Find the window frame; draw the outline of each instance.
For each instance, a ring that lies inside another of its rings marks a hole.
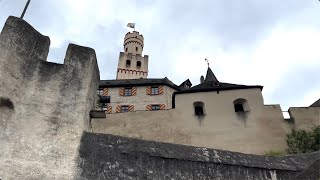
[[[126,67],[132,66],[131,65],[131,60],[127,59],[129,60],[126,60]]]
[[[201,101],[197,101],[193,103],[194,113],[195,116],[202,116],[206,115],[205,110],[205,103]],[[200,110],[197,108],[201,108],[202,113],[196,113],[198,112],[197,109]]]
[[[124,96],[132,96],[132,87],[125,87],[124,90]]]
[[[160,105],[158,104],[152,104],[151,106],[151,110],[154,111],[160,110]]]
[[[97,95],[100,96],[104,95],[103,94],[103,89],[98,89],[97,91]]]
[[[137,61],[136,65],[138,67],[136,68],[141,68],[142,65],[141,61]]]
[[[129,112],[129,105],[121,105],[121,110],[122,114],[124,112]]]
[[[154,95],[159,95],[159,86],[151,86],[151,93],[149,94]],[[153,90],[156,89],[156,91]],[[155,92],[156,92],[156,93],[155,94]]]

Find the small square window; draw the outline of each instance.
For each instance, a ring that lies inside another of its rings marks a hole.
[[[128,112],[129,110],[129,106],[121,106],[121,112]]]
[[[152,109],[153,111],[158,110],[160,110],[160,105],[152,105]]]
[[[156,95],[159,94],[159,88],[157,87],[152,87],[151,89],[151,93],[152,95]]]
[[[132,88],[125,88],[124,95],[125,96],[132,96]]]
[[[101,96],[103,95],[103,89],[98,89],[97,92],[98,95]]]

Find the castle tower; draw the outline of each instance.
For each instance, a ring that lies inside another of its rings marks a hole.
[[[124,52],[120,52],[117,71],[117,75],[116,79],[134,79],[147,78],[148,72],[148,55],[146,55],[142,56],[142,53],[144,45],[144,40],[143,36],[136,31],[132,31],[134,32],[129,32],[125,35],[124,40]]]

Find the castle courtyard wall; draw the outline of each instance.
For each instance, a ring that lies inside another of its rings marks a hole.
[[[294,123],[294,129],[302,129],[309,130],[314,127],[320,125],[320,107],[292,107],[288,110],[290,117],[290,118]]]
[[[192,104],[196,95],[188,100],[188,98],[182,96],[176,99],[176,108],[167,110],[155,111],[141,111],[122,113],[107,114],[105,118],[98,118],[92,119],[92,132],[97,133],[104,133],[139,138],[146,140],[151,140],[155,141],[196,146],[229,150],[246,153],[261,154],[271,150],[278,151],[284,151],[286,148],[285,135],[290,129],[290,124],[284,120],[280,106],[276,105],[265,106],[258,90],[252,90],[248,91],[242,91],[243,97],[247,94],[247,98],[250,105],[254,107],[250,111],[257,111],[249,114],[245,122],[234,114],[232,101],[224,104],[231,107],[223,112],[220,108],[215,111],[208,103],[206,106],[206,118],[200,119],[194,115],[193,106]],[[222,102],[213,101],[206,93],[205,98],[200,100],[207,102],[211,101],[223,106]],[[229,97],[233,100],[231,93],[225,93],[221,92],[218,95]],[[227,111],[229,114],[224,116]],[[250,99],[250,92],[252,94]],[[199,100],[201,94],[197,99]]]

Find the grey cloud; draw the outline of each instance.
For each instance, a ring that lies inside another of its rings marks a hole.
[[[276,87],[276,91],[270,95],[270,102],[283,102],[282,104],[283,110],[287,110],[290,106],[309,106],[312,102],[309,104],[301,104],[303,97],[311,91],[320,88],[319,71],[319,67],[315,66],[305,66],[301,65],[301,66],[289,70],[283,78],[284,79],[280,84],[280,86]],[[278,78],[273,76],[270,80],[273,78]],[[320,95],[315,98],[320,98]],[[314,99],[315,102],[318,99]]]

